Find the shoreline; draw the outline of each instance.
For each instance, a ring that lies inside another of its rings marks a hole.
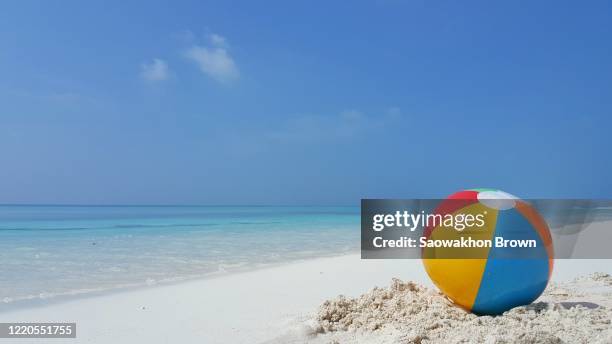
[[[385,286],[393,276],[415,277],[426,278],[420,262],[400,260],[386,261],[377,260],[361,261],[359,253],[329,258],[316,258],[275,267],[213,278],[119,292],[12,310],[0,313],[0,322],[77,322],[77,340],[53,340],[59,343],[87,342],[92,343],[132,343],[143,340],[151,343],[168,342],[195,343],[249,343],[266,341],[286,330],[288,322],[314,310],[326,299],[341,294],[356,295],[375,285]]]
[[[0,315],[5,312],[39,307],[95,297],[112,295],[114,294],[170,286],[179,284],[216,279],[241,274],[276,268],[315,260],[341,257],[355,255],[359,255],[360,250],[352,250],[347,252],[337,253],[332,253],[328,255],[284,261],[248,267],[249,268],[226,271],[219,271],[201,275],[182,277],[173,279],[159,280],[152,284],[143,283],[131,285],[126,285],[103,289],[98,290],[78,291],[59,294],[48,297],[33,296],[30,298],[24,298],[7,302],[0,300]]]
[[[114,292],[102,295],[90,296],[0,312],[0,322],[77,322],[77,339],[68,339],[66,343],[84,342],[93,343],[131,343],[143,340],[150,343],[171,342],[194,343],[255,343],[273,339],[290,330],[299,331],[301,321],[312,315],[325,300],[336,297],[341,294],[354,298],[376,286],[383,287],[388,286],[392,278],[413,281],[427,287],[433,287],[426,274],[420,260],[361,260],[359,254],[348,254],[334,257],[317,258],[249,271],[208,278]],[[608,260],[562,260],[556,262],[553,281],[568,281],[578,276],[598,271],[610,273],[612,269]]]
[[[153,288],[161,286],[172,285],[194,281],[221,278],[227,276],[283,266],[285,265],[303,262],[315,259],[330,258],[356,254],[360,252],[359,248],[340,252],[329,252],[323,255],[298,258],[288,258],[281,261],[269,263],[257,263],[227,270],[220,265],[217,271],[173,277],[157,280],[138,280],[134,282],[128,282],[109,287],[101,288],[92,287],[59,292],[43,291],[39,294],[34,294],[22,296],[7,296],[0,300],[0,313],[18,309],[45,306],[43,305],[67,302],[73,300],[106,295],[134,290]],[[597,242],[592,236],[603,237],[611,234],[604,230],[612,224],[612,219],[598,219],[589,224],[594,228],[581,237],[581,240],[570,242],[571,246],[570,250],[575,252],[576,256],[583,259],[591,254],[589,249]],[[568,242],[556,242],[555,246],[563,247],[567,246]],[[371,255],[367,258],[379,258],[375,255]]]

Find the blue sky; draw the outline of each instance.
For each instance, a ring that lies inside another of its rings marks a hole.
[[[457,190],[474,187],[496,187],[523,197],[612,198],[612,42],[612,5],[608,2],[523,1],[503,2],[357,1],[348,6],[339,2],[247,1],[139,2],[17,1],[1,5],[0,19],[0,203],[155,204],[354,204],[364,197],[404,198],[442,197]]]

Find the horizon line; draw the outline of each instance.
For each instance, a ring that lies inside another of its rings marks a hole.
[[[53,204],[51,203],[0,203],[0,207],[5,206],[32,206],[65,207],[321,207],[325,206],[332,207],[354,207],[359,206],[359,204],[353,205],[341,204],[343,205],[321,204],[297,204],[293,205],[287,204],[84,204],[62,203]]]

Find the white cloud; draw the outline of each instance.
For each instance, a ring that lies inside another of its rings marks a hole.
[[[214,33],[209,35],[209,39],[212,45],[214,46],[221,47],[225,47],[227,46],[227,42],[225,38],[225,37],[222,36]]]
[[[141,65],[141,75],[143,79],[153,82],[158,81],[162,81],[168,79],[170,75],[170,72],[167,63],[163,60],[156,58],[148,63],[146,62]]]
[[[219,82],[226,83],[230,82],[239,78],[240,74],[238,69],[233,59],[227,51],[227,43],[224,37],[216,34],[209,34],[210,46],[204,46],[194,45],[184,53],[185,57],[195,62],[199,68],[200,71]]]

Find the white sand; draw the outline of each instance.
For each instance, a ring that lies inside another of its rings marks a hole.
[[[529,305],[514,308],[500,316],[478,316],[457,307],[443,295],[438,292],[411,282],[404,282],[394,279],[388,288],[376,288],[356,298],[339,297],[325,302],[321,307],[311,326],[310,343],[347,343],[352,342],[385,343],[516,343],[528,344],[543,343],[549,344],[562,343],[612,343],[612,275],[597,273],[566,283],[552,283],[539,301]]]
[[[0,312],[0,322],[77,322],[78,339],[53,340],[54,343],[255,343],[270,340],[281,342],[292,340],[320,340],[308,336],[308,327],[304,326],[315,317],[319,306],[327,299],[333,298],[340,294],[355,297],[377,286],[387,286],[393,277],[412,281],[432,287],[419,260],[360,260],[358,254],[339,257],[318,259],[255,271],[171,285],[153,287],[73,300],[25,309]],[[612,273],[612,261],[600,260],[575,260],[571,261],[556,261],[554,280],[567,281],[577,276],[598,271]],[[17,339],[14,343],[29,343],[23,339]],[[588,294],[582,300],[590,301]],[[33,340],[35,344],[45,340]],[[11,342],[3,338],[2,343]]]

